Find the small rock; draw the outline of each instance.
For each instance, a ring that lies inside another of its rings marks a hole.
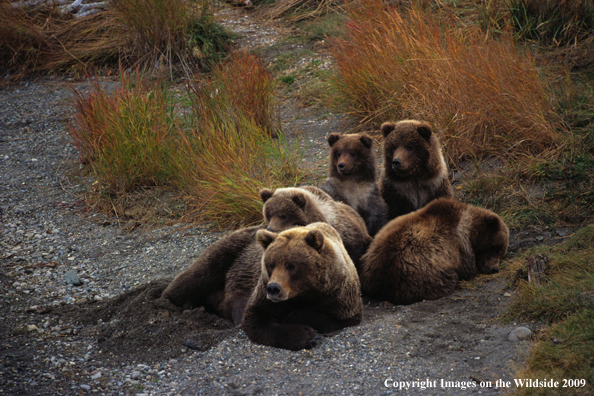
[[[136,380],[141,379],[142,375],[141,372],[137,371],[133,371],[130,376],[131,379]]]
[[[526,327],[518,327],[510,332],[508,335],[508,340],[514,342],[525,339],[531,335],[532,331]]]
[[[89,391],[91,388],[91,386],[83,384],[84,385],[80,385],[80,388],[84,390]]]
[[[71,270],[66,272],[64,276],[65,276],[66,283],[74,286],[78,286],[82,285],[82,283],[79,278],[75,270]]]
[[[36,325],[27,325],[27,331],[31,332],[32,331],[37,331],[38,329]]]
[[[96,373],[91,376],[91,379],[95,380],[101,378],[102,374],[101,372],[98,372]]]

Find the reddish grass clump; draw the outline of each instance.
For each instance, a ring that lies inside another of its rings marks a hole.
[[[558,146],[557,118],[552,110],[551,101],[531,57],[526,54],[520,56],[510,35],[505,35],[498,41],[484,38],[478,28],[455,29],[445,22],[420,10],[413,9],[406,14],[400,14],[396,9],[382,6],[381,1],[373,1],[351,11],[346,38],[335,41],[331,47],[338,68],[330,86],[337,92],[337,102],[353,114],[365,120],[381,122],[391,119],[415,118],[430,121],[442,130],[446,154],[453,163],[467,157],[479,158],[486,155],[509,156],[525,154],[541,154],[555,151]]]

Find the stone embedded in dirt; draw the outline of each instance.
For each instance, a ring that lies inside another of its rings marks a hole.
[[[508,340],[514,342],[528,338],[532,333],[532,332],[529,328],[525,327],[518,327],[510,332],[508,335]]]
[[[82,285],[82,283],[79,278],[75,270],[71,270],[66,272],[64,276],[67,284],[73,285],[74,286],[78,286]]]

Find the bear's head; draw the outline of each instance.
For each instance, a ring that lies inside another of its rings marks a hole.
[[[263,211],[264,220],[267,230],[273,232],[280,232],[289,228],[297,226],[304,226],[311,223],[319,221],[325,221],[324,217],[313,201],[311,194],[305,190],[297,188],[282,188],[276,190],[264,189],[260,190],[259,194],[264,204]]]
[[[499,216],[487,210],[478,208],[474,208],[473,218],[469,238],[474,252],[477,268],[480,273],[487,274],[493,274],[499,272],[499,267],[501,259],[506,255],[509,242],[509,229]]]
[[[349,134],[341,135],[337,133],[331,133],[328,137],[328,143],[331,149],[330,156],[330,176],[338,178],[349,177],[354,177],[363,180],[375,180],[375,153],[372,148],[373,144],[372,138],[365,133],[359,134]]]
[[[266,286],[267,298],[274,302],[284,301],[298,296],[311,290],[318,290],[323,289],[325,280],[327,282],[327,261],[334,259],[335,251],[325,238],[324,233],[316,226],[321,224],[330,228],[327,224],[317,223],[306,227],[298,227],[287,230],[279,234],[264,230],[258,230],[256,237],[258,242],[265,250],[262,259],[262,276]]]
[[[410,178],[421,179],[431,178],[438,170],[442,159],[441,150],[438,140],[428,123],[414,120],[405,120],[395,123],[386,121],[381,127],[381,131],[384,138],[384,168],[385,174],[397,179],[406,180]]]

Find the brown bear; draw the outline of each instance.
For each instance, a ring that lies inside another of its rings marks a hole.
[[[260,276],[260,263],[263,251],[256,239],[256,234],[263,226],[255,226],[238,230],[220,239],[205,250],[191,266],[177,276],[162,293],[162,297],[168,299],[176,305],[184,307],[195,307],[204,306],[207,311],[232,321],[237,325],[241,323],[244,309]]]
[[[397,123],[387,122],[380,127],[384,138],[384,162],[380,185],[381,195],[388,206],[390,219],[406,214],[421,208],[434,199],[442,197],[453,198],[454,194],[451,184],[448,178],[448,171],[438,138],[427,123],[414,120],[404,120]]]
[[[328,143],[330,147],[330,159],[329,178],[319,187],[335,200],[343,202],[356,210],[364,220],[369,234],[373,237],[388,221],[388,208],[380,194],[376,178],[376,158],[372,138],[365,133],[340,135],[336,133],[331,133],[328,138]]]
[[[292,226],[303,226],[316,222],[324,222],[329,224],[337,230],[352,260],[358,268],[361,256],[365,253],[372,239],[368,233],[365,223],[359,214],[352,208],[344,203],[335,201],[327,194],[319,188],[312,186],[303,186],[298,188],[283,188],[275,190],[264,189],[260,190],[260,197],[264,203],[263,212],[266,229],[273,232],[280,232]]]
[[[318,333],[328,333],[345,327],[358,325],[361,321],[363,308],[358,275],[337,231],[326,223],[314,223],[306,226],[293,228],[278,234],[265,230],[258,230],[257,239],[265,250],[261,264],[261,275],[245,310],[241,327],[252,341],[260,344],[292,350],[308,349],[314,347],[321,339]]]
[[[376,236],[362,260],[360,278],[363,293],[370,297],[389,301],[395,304],[409,304],[420,301],[438,299],[453,292],[459,280],[468,280],[474,277],[477,273],[490,274],[498,272],[499,261],[506,255],[509,239],[509,232],[507,227],[497,215],[487,210],[468,205],[452,199],[441,198],[433,201],[421,209],[390,221]]]

